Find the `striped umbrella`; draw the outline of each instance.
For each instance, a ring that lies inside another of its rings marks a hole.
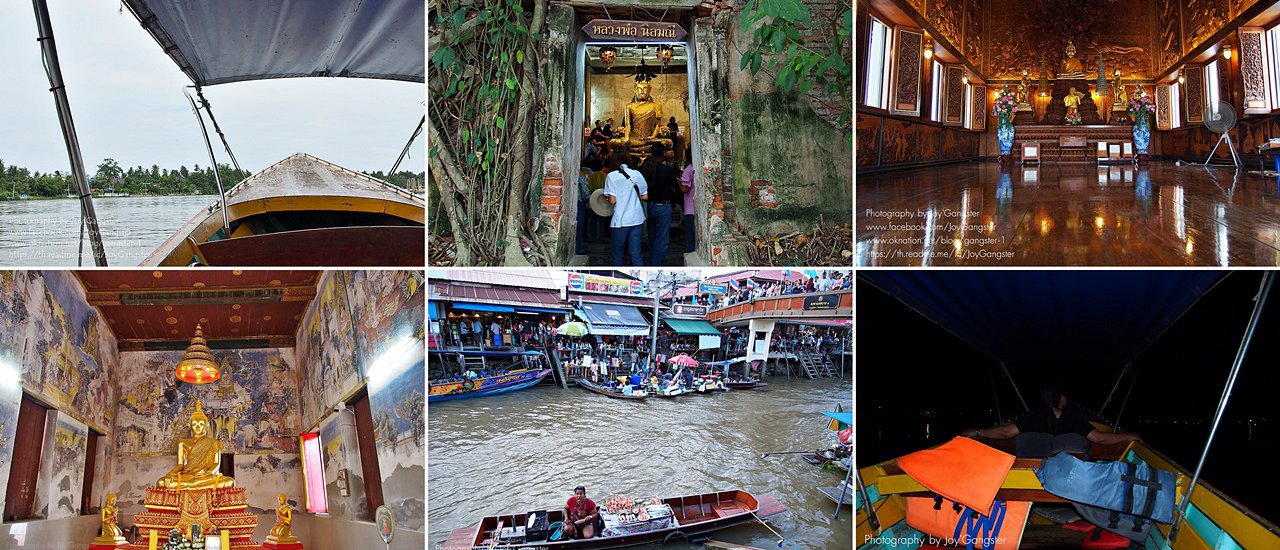
[[[588,328],[583,322],[568,322],[556,328],[556,335],[562,335],[576,337],[580,337],[588,334]]]

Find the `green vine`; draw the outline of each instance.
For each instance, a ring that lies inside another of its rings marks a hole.
[[[488,2],[457,0],[440,3],[432,15],[430,99],[431,176],[456,243],[455,265],[498,265],[517,261],[520,237],[534,238],[526,233],[527,201],[521,201],[528,193],[531,133],[531,111],[536,101],[535,93],[537,45],[546,10],[546,0],[537,0],[533,14],[527,13],[519,0]]]
[[[786,92],[796,91],[816,101],[839,98],[844,107],[838,110],[838,123],[847,138],[851,138],[852,88],[849,83],[852,77],[852,43],[851,39],[853,8],[849,0],[841,0],[837,19],[831,23],[828,31],[817,38],[804,36],[804,31],[815,25],[812,14],[801,0],[750,0],[740,15],[743,29],[755,28],[752,43],[743,53],[739,70],[750,70],[753,76],[764,70],[774,76],[775,86]]]

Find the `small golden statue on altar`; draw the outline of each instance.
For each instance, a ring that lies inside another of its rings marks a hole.
[[[1112,111],[1127,111],[1128,95],[1125,90],[1124,86],[1122,82],[1120,69],[1117,68],[1114,72],[1114,79],[1111,84],[1115,91],[1112,106]]]
[[[1026,109],[1030,109],[1029,98],[1030,81],[1028,69],[1022,69],[1022,76],[1016,91],[1016,98],[1018,105],[1020,111]]]
[[[128,543],[118,525],[118,515],[117,498],[114,494],[108,494],[106,504],[102,507],[100,515],[101,521],[101,534],[95,538],[90,546],[91,550],[103,548],[116,548],[127,547]]]
[[[172,489],[184,490],[234,487],[234,479],[220,474],[222,443],[215,438],[209,436],[210,421],[202,409],[201,402],[197,398],[195,411],[191,414],[188,425],[191,431],[192,437],[188,439],[181,439],[178,446],[177,465],[157,482],[157,486]]]
[[[672,140],[659,135],[665,127],[662,123],[663,115],[661,105],[652,99],[652,87],[647,78],[637,77],[635,92],[635,99],[626,105],[624,122],[625,132],[624,136],[610,141],[611,148],[621,148],[642,159],[649,155],[650,146],[655,143],[662,143],[668,150],[672,149]]]
[[[279,505],[276,510],[276,521],[262,547],[272,549],[301,549],[302,545],[296,537],[291,534],[292,510],[288,503],[286,494],[282,493],[277,496]]]
[[[1071,87],[1069,93],[1063,97],[1064,104],[1067,108],[1067,115],[1069,116],[1078,112],[1081,99],[1085,94],[1085,93],[1078,91],[1075,87]]]
[[[1085,76],[1082,63],[1075,57],[1076,49],[1072,41],[1069,40],[1065,51],[1066,57],[1063,62],[1061,70],[1057,76],[1059,80],[1072,79],[1083,79]]]

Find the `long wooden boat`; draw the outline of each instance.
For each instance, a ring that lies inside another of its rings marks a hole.
[[[224,229],[222,206],[216,201],[179,228],[143,262],[148,266],[179,266],[198,265],[221,266],[328,266],[332,265],[421,266],[424,260],[425,202],[421,197],[388,183],[303,153],[297,153],[242,181],[226,193],[226,215],[231,234]]]
[[[583,388],[596,393],[610,397],[620,399],[641,400],[646,399],[649,395],[647,392],[639,395],[626,395],[620,392],[611,391],[603,386],[592,382],[583,378],[576,378],[575,381]]]
[[[489,396],[522,390],[538,384],[551,374],[551,369],[527,369],[507,372],[501,375],[487,377],[466,381],[431,384],[429,388],[428,403],[434,403],[465,398]]]
[[[753,389],[763,387],[768,385],[768,383],[757,379],[753,379],[749,380],[729,381],[726,382],[727,387],[734,390]]]
[[[1201,479],[1192,492],[1187,515],[1172,550],[1195,550],[1219,548],[1270,549],[1280,548],[1280,528],[1230,498]],[[857,509],[856,538],[860,550],[889,548],[889,541],[910,539],[916,532],[905,521],[907,496],[933,497],[933,493],[917,482],[898,467],[896,459],[859,469],[859,474],[866,487],[866,502],[860,492],[855,494],[855,505]],[[1145,463],[1156,468],[1177,473],[1177,505],[1185,495],[1192,473],[1142,442],[1133,442],[1125,445],[1095,446],[1088,457],[1092,460],[1115,460],[1138,464]],[[1069,502],[1044,490],[1035,474],[1041,463],[1039,459],[1017,459],[995,497],[1002,500],[1032,502],[1034,507],[1038,504],[1065,504]],[[1144,542],[1146,548],[1166,548],[1172,524],[1156,524]],[[1020,545],[1035,547],[1041,542],[1038,537],[1061,536],[1062,529],[1054,528],[1046,532],[1027,527]],[[1011,445],[1012,441],[980,440],[994,447]],[[897,545],[893,548],[911,550],[919,547],[918,543],[914,546]],[[868,508],[874,512],[875,521],[869,521]]]
[[[745,491],[731,491],[684,496],[662,499],[672,510],[679,525],[668,528],[631,534],[580,540],[556,541],[527,541],[519,544],[499,543],[494,540],[501,526],[523,526],[530,513],[488,516],[472,527],[453,530],[441,550],[466,550],[490,548],[599,549],[621,548],[648,543],[687,541],[697,536],[756,521],[757,517],[762,518],[785,512],[785,507],[768,495],[753,495]],[[563,510],[559,508],[545,511],[549,523],[563,521]]]

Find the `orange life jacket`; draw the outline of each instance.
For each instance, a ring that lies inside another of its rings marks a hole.
[[[1015,460],[1013,456],[966,437],[958,437],[940,446],[910,454],[897,459],[897,465],[912,478],[933,492],[985,515],[989,515],[996,495],[1008,474]]]
[[[1031,506],[1031,502],[1013,502],[997,501],[993,503],[990,515],[982,515],[969,508],[941,498],[907,497],[906,525],[939,539],[950,545],[958,544],[970,550],[1015,550],[1019,547]]]

